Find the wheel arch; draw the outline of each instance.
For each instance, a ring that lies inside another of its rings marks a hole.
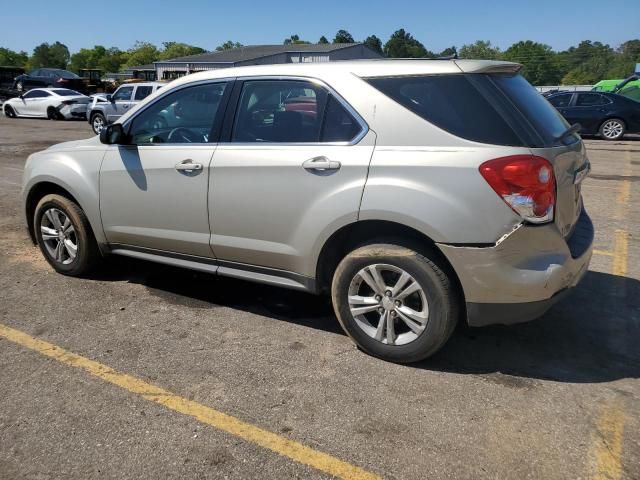
[[[329,290],[334,272],[341,260],[352,250],[367,243],[382,241],[394,241],[398,244],[415,250],[423,254],[427,254],[443,268],[450,276],[452,282],[461,298],[461,305],[464,305],[464,295],[460,280],[453,267],[432,238],[416,229],[397,222],[385,220],[361,220],[346,225],[337,230],[326,240],[321,249],[316,263],[316,283],[318,292],[325,292]]]

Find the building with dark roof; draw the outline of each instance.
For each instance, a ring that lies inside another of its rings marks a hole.
[[[251,65],[291,63],[324,62],[339,60],[367,59],[380,58],[379,54],[362,43],[346,43],[342,44],[304,44],[262,45],[248,46],[226,50],[218,51],[154,62],[155,70],[157,79],[173,79],[193,72],[223,68]]]

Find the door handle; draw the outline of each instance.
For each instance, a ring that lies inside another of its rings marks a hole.
[[[199,171],[203,169],[203,165],[200,163],[194,163],[191,159],[187,159],[175,165],[175,169],[178,171],[182,171],[188,173],[192,173],[195,171]]]
[[[322,156],[318,156],[307,160],[302,164],[303,168],[307,170],[316,171],[323,171],[339,170],[342,164],[338,161],[331,161],[326,157]]]

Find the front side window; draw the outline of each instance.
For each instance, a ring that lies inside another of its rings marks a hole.
[[[130,86],[126,86],[124,87],[120,87],[114,94],[112,98],[113,101],[127,101],[131,100],[131,98],[133,91],[134,87]]]
[[[324,107],[327,94],[325,90],[307,81],[283,80],[259,80],[245,82],[241,93],[232,135],[232,142],[287,142],[291,143],[308,142],[318,142],[320,138],[322,112],[318,109]]]
[[[214,83],[194,86],[181,89],[171,93],[157,100],[133,119],[129,132],[131,143],[137,145],[171,143],[206,143],[210,141],[214,124],[223,96],[227,83]]]
[[[40,90],[31,90],[25,94],[23,98],[27,99],[34,98],[44,98],[50,96],[48,92]]]
[[[135,94],[134,99],[138,101],[142,100],[151,94],[153,90],[153,86],[137,86]]]
[[[554,107],[558,107],[560,108],[564,107],[568,107],[571,101],[572,95],[571,93],[567,94],[556,95],[548,99],[548,100]]]

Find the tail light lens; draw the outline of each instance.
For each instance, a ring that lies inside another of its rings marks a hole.
[[[64,105],[69,105],[77,103],[77,101],[75,100],[66,100],[61,103]]]
[[[57,81],[57,83],[63,84],[68,82],[68,80],[64,78],[59,78]]]
[[[545,223],[553,220],[556,201],[556,183],[552,165],[544,158],[531,155],[516,155],[487,161],[480,166],[479,171],[495,192],[518,214],[524,219],[532,223]]]

